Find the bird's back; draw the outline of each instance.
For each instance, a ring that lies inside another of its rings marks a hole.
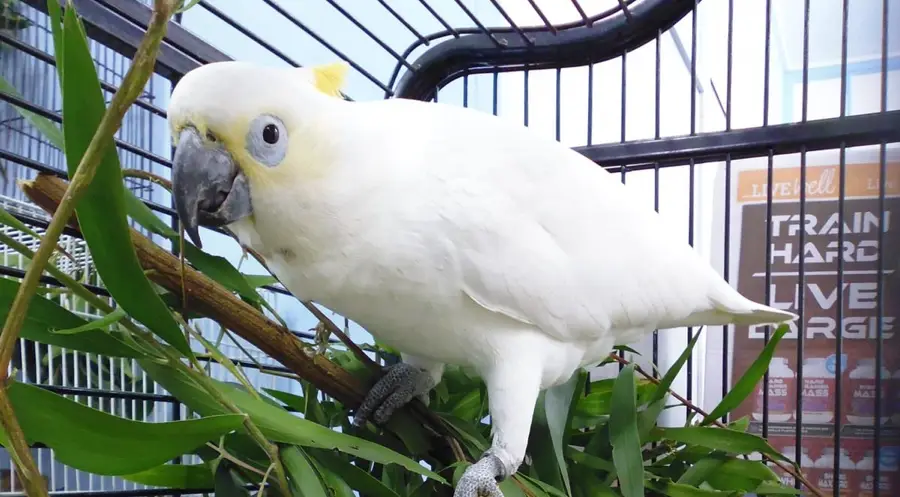
[[[755,304],[737,294],[655,211],[638,202],[620,180],[570,148],[509,121],[479,112],[440,104],[395,100],[369,104],[381,123],[410,150],[399,160],[408,162],[406,174],[422,178],[421,198],[440,208],[439,230],[453,243],[461,290],[481,306],[537,327],[558,338],[568,340],[591,340],[608,330],[728,323],[741,320],[766,323],[791,319],[793,315]]]

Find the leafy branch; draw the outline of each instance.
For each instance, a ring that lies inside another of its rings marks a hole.
[[[156,0],[147,33],[138,48],[136,55],[86,151],[82,158],[61,202],[25,275],[0,335],[0,421],[9,436],[18,472],[24,483],[29,496],[47,496],[45,483],[31,456],[30,449],[7,394],[9,382],[8,370],[20,330],[27,314],[29,303],[35,292],[41,275],[69,218],[94,177],[103,155],[109,151],[109,140],[120,126],[125,114],[140,94],[153,72],[159,46],[167,30],[168,22],[178,3],[174,0]]]
[[[772,354],[781,338],[788,330],[782,328],[769,343],[767,347],[748,369],[748,374],[744,376],[738,384],[722,401],[713,413],[708,413],[670,388],[664,386],[662,381],[645,371],[638,365],[615,354],[610,354],[610,359],[627,367],[633,367],[634,371],[642,376],[652,384],[666,388],[667,393],[671,395],[689,410],[698,414],[704,418],[703,424],[710,423],[720,428],[731,429],[727,425],[718,420],[718,417],[737,407],[750,392],[757,383],[768,365]],[[792,476],[817,497],[825,497],[824,493],[816,487],[794,466],[775,459],[767,454],[763,453],[764,458]],[[717,417],[712,415],[718,413]]]

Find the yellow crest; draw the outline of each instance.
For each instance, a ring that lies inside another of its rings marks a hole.
[[[346,75],[349,69],[349,65],[343,61],[311,67],[314,77],[314,84],[318,90],[328,95],[339,97],[342,89],[345,83]]]

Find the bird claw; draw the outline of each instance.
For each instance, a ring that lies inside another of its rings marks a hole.
[[[414,366],[404,363],[397,363],[387,368],[386,374],[375,383],[354,415],[353,424],[358,427],[364,426],[369,418],[377,424],[384,424],[396,410],[405,405],[414,397],[423,395],[434,386],[434,381],[428,373]]]
[[[486,454],[477,462],[466,469],[456,486],[454,492],[454,497],[504,497],[499,487],[497,480],[498,476],[502,474],[502,464],[499,458],[490,454]]]

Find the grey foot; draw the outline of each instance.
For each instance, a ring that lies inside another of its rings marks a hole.
[[[465,470],[454,491],[454,497],[504,497],[498,486],[498,480],[502,481],[505,477],[502,463],[499,458],[487,452],[480,460]]]
[[[369,418],[377,424],[384,424],[396,410],[409,402],[413,397],[425,395],[429,390],[435,386],[435,382],[430,374],[417,367],[401,362],[389,367],[386,373],[371,389],[355,414],[353,424],[358,427],[363,426]]]

